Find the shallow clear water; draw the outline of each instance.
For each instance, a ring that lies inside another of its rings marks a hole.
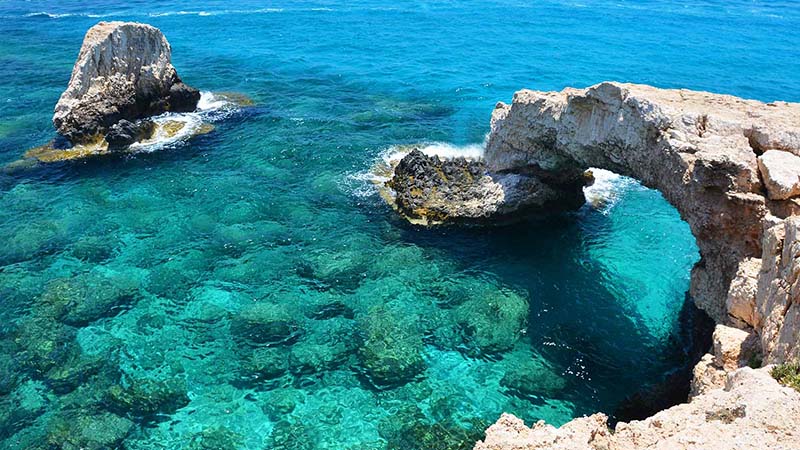
[[[660,195],[625,179],[611,177],[595,189],[606,201],[573,214],[493,229],[421,229],[403,223],[380,199],[368,179],[369,168],[396,145],[436,142],[472,149],[486,136],[492,106],[523,87],[547,90],[611,79],[716,91],[765,100],[800,100],[795,87],[800,79],[800,13],[794,2],[573,1],[509,2],[291,2],[201,1],[165,3],[142,0],[126,2],[5,2],[0,5],[0,165],[16,161],[26,149],[52,139],[51,110],[66,84],[85,29],[101,19],[141,20],[162,28],[173,46],[175,65],[186,82],[207,91],[244,93],[256,104],[217,118],[215,132],[150,153],[3,172],[0,185],[0,447],[12,449],[57,443],[64,448],[104,448],[124,441],[125,448],[367,449],[466,448],[504,411],[557,424],[596,410],[612,413],[624,398],[679,366],[683,356],[677,322],[697,250],[687,227]]]

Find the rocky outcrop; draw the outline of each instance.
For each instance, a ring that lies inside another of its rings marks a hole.
[[[755,370],[747,367],[728,374],[722,387],[711,390],[687,403],[672,407],[642,421],[619,422],[613,430],[609,428],[606,416],[600,413],[574,420],[557,429],[541,421],[528,428],[521,419],[505,414],[487,430],[485,439],[476,444],[475,450],[631,450],[647,448],[676,450],[685,449],[753,450],[772,449],[800,449],[800,434],[797,430],[797,424],[800,419],[800,393],[777,383],[770,375],[767,368]]]
[[[581,172],[590,167],[599,167],[638,179],[645,185],[659,190],[689,224],[700,248],[701,260],[692,272],[691,293],[697,304],[719,323],[728,322],[726,299],[731,282],[745,259],[760,257],[764,225],[778,221],[797,211],[797,199],[777,201],[769,197],[762,181],[757,158],[779,151],[800,153],[800,105],[780,102],[767,104],[729,96],[683,90],[664,90],[642,85],[604,83],[585,89],[567,89],[561,92],[518,91],[511,105],[498,104],[492,116],[492,128],[486,149],[485,161],[490,171],[504,173],[539,171],[558,174],[582,184]]]
[[[131,122],[168,111],[187,112],[195,109],[200,98],[199,91],[183,83],[171,63],[171,48],[161,31],[147,24],[120,22],[100,22],[87,32],[72,72],[69,84],[56,105],[53,122],[58,132],[74,144],[84,144],[97,141],[104,137],[112,126],[123,120]]]
[[[145,119],[136,122],[136,123],[123,119],[110,127],[105,139],[110,149],[117,149],[124,148],[136,142],[151,138],[157,128],[153,120]]]
[[[562,208],[566,205],[575,209],[584,202],[580,188],[573,190],[569,201],[565,197],[564,191],[555,189],[541,182],[538,178],[516,173],[510,174],[493,174],[488,172],[483,161],[473,160],[462,157],[443,159],[436,155],[430,156],[415,148],[400,160],[394,169],[392,178],[385,185],[394,191],[394,204],[400,213],[413,222],[428,224],[451,222],[474,222],[487,219],[497,220],[511,213],[519,214],[527,208],[549,209]]]
[[[797,394],[780,388],[762,371],[754,372],[740,367],[800,359],[800,216],[800,104],[780,102],[766,103],[722,95],[684,90],[667,90],[635,84],[603,83],[586,89],[566,89],[560,92],[517,91],[511,104],[499,103],[494,110],[483,162],[486,177],[521,176],[531,185],[546,186],[548,197],[572,202],[574,192],[586,183],[585,170],[596,167],[632,177],[661,192],[689,225],[698,245],[702,258],[692,270],[690,293],[696,304],[720,324],[714,336],[714,354],[706,355],[695,368],[691,403],[674,407],[644,421],[618,425],[615,435],[608,434],[603,416],[578,419],[558,429],[538,423],[532,430],[505,416],[477,448],[641,448],[660,442],[674,443],[662,448],[705,448],[716,442],[713,448],[768,448],[778,442],[800,442],[786,427],[785,417],[797,418]],[[756,396],[766,396],[779,406],[770,410]],[[479,199],[471,198],[473,209],[481,210]],[[496,208],[487,205],[487,217],[493,217]],[[458,220],[458,208],[445,219]],[[738,447],[735,437],[749,438]],[[501,186],[512,192],[517,186]],[[677,432],[689,426],[689,432]]]

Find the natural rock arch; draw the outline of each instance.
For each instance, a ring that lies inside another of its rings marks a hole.
[[[727,96],[684,90],[664,90],[642,85],[604,83],[585,89],[569,89],[559,92],[518,91],[510,105],[499,103],[494,110],[485,158],[490,173],[524,173],[540,179],[557,179],[564,185],[584,183],[582,173],[590,167],[604,168],[637,179],[647,186],[659,190],[689,224],[701,252],[701,259],[692,272],[691,293],[697,304],[719,323],[731,322],[726,302],[729,287],[744,260],[761,257],[763,229],[800,210],[798,199],[771,200],[759,172],[758,156],[768,150],[783,150],[800,154],[800,105],[780,102],[767,104]]]

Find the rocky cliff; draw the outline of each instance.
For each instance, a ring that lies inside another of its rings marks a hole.
[[[200,92],[182,82],[171,62],[171,48],[161,31],[147,24],[119,22],[100,22],[87,31],[67,88],[61,96],[55,108],[53,122],[58,132],[74,144],[84,144],[105,138],[109,142],[127,144],[141,136],[142,130],[134,126],[137,120],[169,111],[181,112],[194,111],[200,98]],[[148,125],[143,126],[145,132]]]
[[[764,370],[754,371],[740,366],[789,361],[800,357],[800,217],[795,216],[800,210],[800,104],[777,102],[768,104],[728,96],[682,90],[664,90],[639,85],[604,83],[584,90],[568,89],[561,92],[517,91],[511,105],[498,104],[492,116],[492,128],[486,151],[486,166],[495,173],[557,173],[567,182],[581,183],[580,172],[589,167],[605,168],[637,179],[648,186],[659,190],[689,224],[701,251],[701,260],[692,271],[691,293],[697,304],[719,323],[714,334],[714,350],[695,367],[691,402],[662,412],[642,422],[620,423],[611,434],[602,415],[572,421],[559,430],[539,423],[532,429],[522,426],[516,418],[504,417],[490,430],[478,449],[547,448],[800,448],[800,436],[793,427],[800,418],[800,398],[795,391],[778,385]]]
[[[706,355],[695,368],[691,403],[669,409],[643,422],[620,423],[611,434],[602,415],[574,421],[558,429],[540,423],[530,430],[517,419],[505,415],[489,432],[477,449],[607,448],[800,448],[800,437],[788,425],[799,420],[800,402],[797,393],[781,387],[762,370],[739,369],[745,365],[779,363],[800,358],[800,189],[800,104],[781,102],[765,103],[703,92],[659,89],[643,85],[604,83],[585,89],[566,89],[560,92],[518,91],[510,104],[499,103],[494,110],[484,160],[486,178],[517,176],[530,185],[545,185],[551,198],[554,190],[570,203],[576,189],[586,184],[585,170],[594,166],[635,178],[647,186],[659,190],[689,224],[702,257],[691,273],[691,296],[719,324],[714,335],[714,354]],[[451,204],[449,220],[456,220],[462,208]],[[491,217],[496,209],[495,200],[487,201],[486,216]],[[423,191],[417,201],[424,205],[430,196]],[[476,199],[470,199],[474,216]],[[516,185],[506,189],[516,193]]]

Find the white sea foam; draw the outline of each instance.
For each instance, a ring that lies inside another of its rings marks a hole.
[[[34,12],[30,13],[24,14],[24,17],[38,17],[56,19],[60,18],[73,17],[85,17],[98,18],[103,16],[98,14],[86,13],[60,13],[38,12]]]
[[[624,191],[632,186],[636,185],[636,181],[631,178],[622,176],[610,171],[602,169],[593,168],[591,169],[594,179],[594,183],[590,186],[584,187],[584,194],[588,204],[600,210],[604,213],[608,213],[616,203]]]
[[[449,159],[460,157],[477,160],[483,158],[484,150],[483,144],[471,144],[460,146],[442,142],[432,142],[413,145],[402,145],[392,146],[381,152],[369,169],[349,175],[343,181],[343,190],[357,197],[362,198],[373,196],[379,192],[377,187],[389,180],[393,167],[406,155],[414,149],[418,149],[428,156],[438,156],[443,159]]]
[[[482,159],[484,152],[484,148],[482,144],[470,144],[462,146],[457,146],[449,143],[439,142],[434,142],[417,145],[392,146],[382,153],[381,157],[386,163],[393,164],[397,162],[412,150],[416,148],[428,156],[438,156],[443,159],[450,159],[460,157],[471,159]]]
[[[285,10],[281,8],[262,8],[253,10],[236,9],[209,11],[202,10],[198,11],[187,10],[173,11],[167,11],[147,14],[151,17],[160,17],[180,15],[214,16],[221,15],[244,14],[252,14],[275,13],[282,12]]]
[[[132,144],[129,149],[134,152],[151,152],[171,147],[187,140],[198,133],[203,125],[221,120],[238,111],[239,107],[231,101],[210,92],[204,91],[201,95],[196,111],[188,113],[174,113],[168,112],[152,118],[157,127],[155,135],[150,139]],[[168,134],[164,126],[170,122],[176,122],[183,125],[178,132],[172,135]]]

